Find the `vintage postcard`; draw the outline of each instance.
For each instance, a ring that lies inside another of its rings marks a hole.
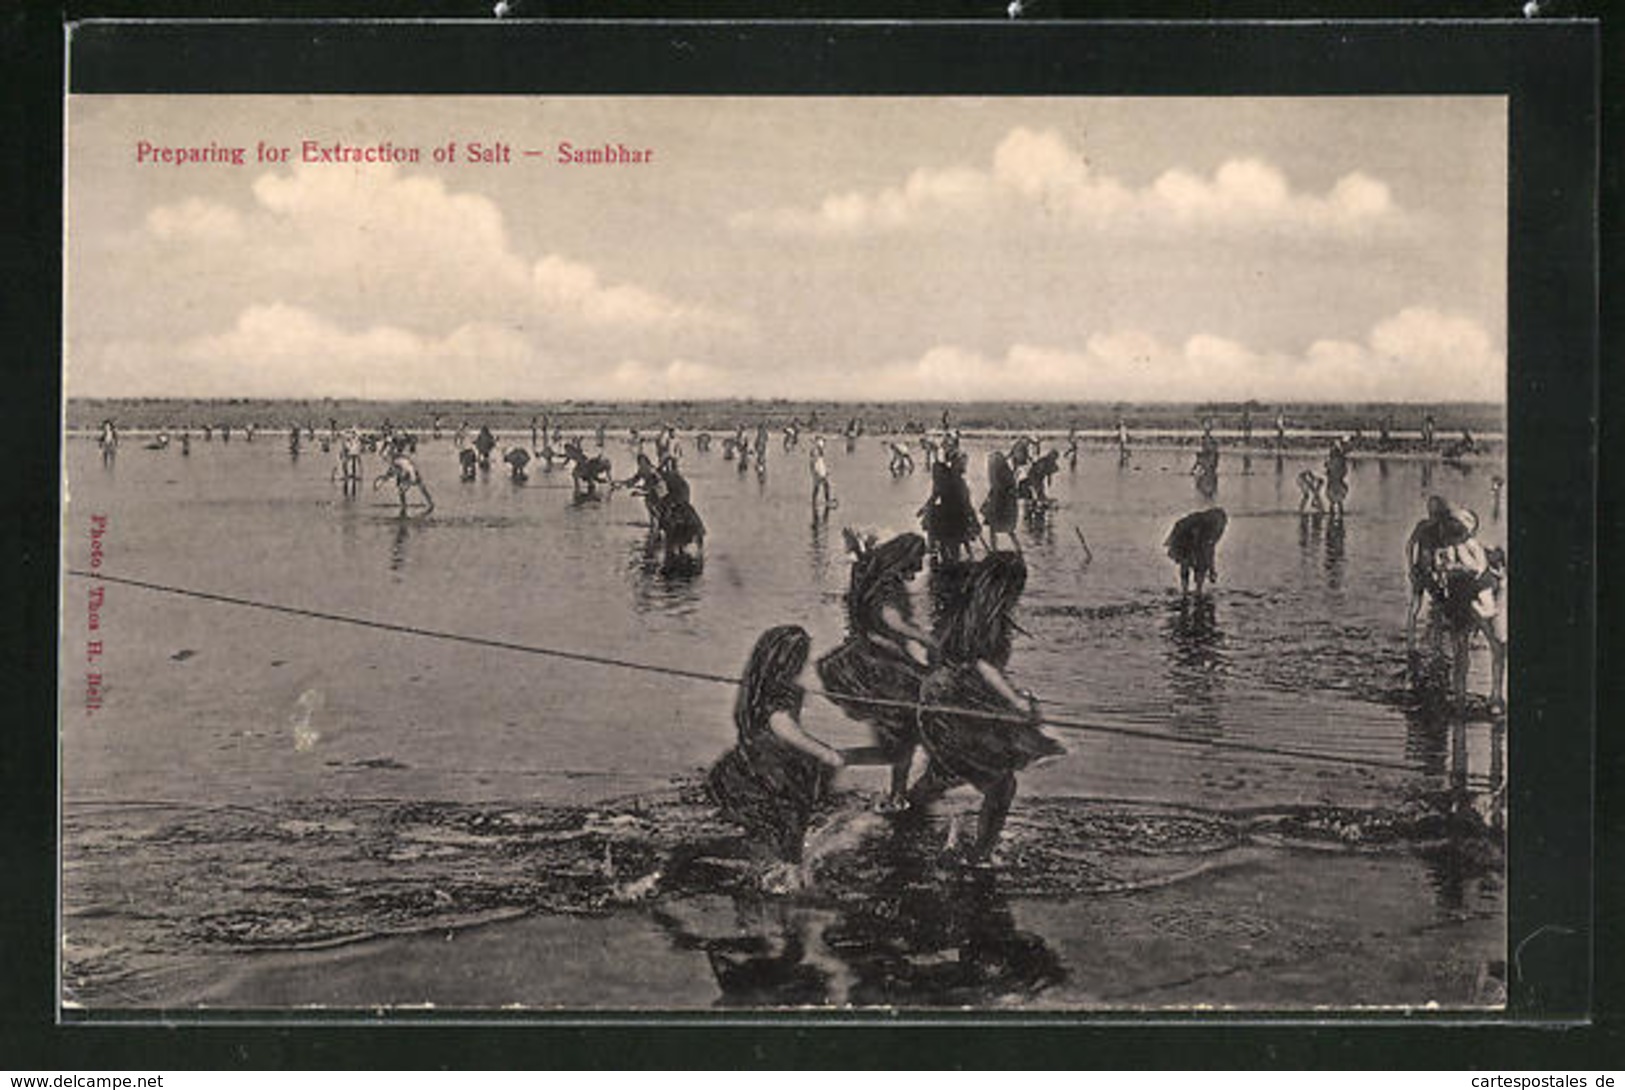
[[[380,1010],[662,1012],[728,1009],[1054,1011],[1503,1011],[1508,996],[1507,745],[1510,582],[1507,422],[1509,109],[1506,96],[1254,97],[75,95],[68,96],[62,541],[60,1003],[69,1012]]]

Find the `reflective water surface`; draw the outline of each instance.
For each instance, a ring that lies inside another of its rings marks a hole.
[[[83,710],[84,580],[64,581],[63,718],[65,989],[85,1006],[417,1003],[605,1007],[818,1004],[1091,1006],[1496,1003],[1505,944],[1494,791],[1504,779],[1504,728],[1477,715],[1463,722],[1414,689],[1406,667],[1404,542],[1431,491],[1478,510],[1487,544],[1506,539],[1491,468],[1355,457],[1345,519],[1299,513],[1296,476],[1310,457],[1226,456],[1212,499],[1231,516],[1209,595],[1185,599],[1161,544],[1175,518],[1205,505],[1185,450],[1143,450],[1122,466],[1113,451],[1091,450],[1051,483],[1057,507],[1017,528],[1030,573],[1010,675],[1072,729],[1054,728],[1069,754],[1023,775],[1000,870],[958,874],[935,859],[976,797],[958,795],[931,821],[888,823],[865,811],[884,770],[849,771],[813,887],[791,896],[764,895],[750,880],[749,853],[690,796],[693,778],[733,740],[727,685],[108,585],[100,613],[104,707]],[[190,456],[128,444],[105,466],[91,440],[68,440],[64,564],[86,566],[90,515],[106,515],[102,571],[161,584],[510,644],[735,677],[758,633],[776,623],[806,626],[818,653],[843,637],[843,526],[914,530],[930,474],[891,477],[880,439],[827,448],[837,508],[814,512],[804,452],[774,453],[765,478],[691,449],[683,465],[708,531],[703,565],[665,571],[636,496],[577,504],[563,469],[514,483],[500,471],[461,483],[450,443],[424,443],[416,458],[436,498],[433,515],[400,519],[392,486],[343,498],[329,456],[266,442],[192,442]],[[812,699],[805,726],[835,744],[864,745],[864,730]],[[448,933],[483,974],[436,971]],[[535,942],[552,951],[547,973],[493,968],[530,955]],[[970,441],[971,489],[980,501],[988,438]],[[1358,915],[1338,910],[1356,880],[1370,901]],[[1478,652],[1471,685],[1486,692],[1486,653]],[[611,443],[618,476],[631,472],[631,453]],[[929,576],[920,577],[919,616],[929,615]],[[1320,762],[1278,750],[1334,755],[1356,763]]]

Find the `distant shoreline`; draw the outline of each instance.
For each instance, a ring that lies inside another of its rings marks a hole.
[[[1466,427],[1476,438],[1493,439],[1504,431],[1505,406],[1481,402],[1409,404],[1372,402],[1316,403],[1203,402],[1136,404],[1109,402],[841,402],[797,399],[589,402],[314,399],[74,398],[66,400],[65,423],[70,431],[89,429],[110,417],[124,430],[254,426],[269,430],[297,425],[324,429],[331,419],[341,426],[376,427],[387,419],[397,426],[428,434],[437,415],[447,434],[464,422],[501,431],[527,432],[532,418],[545,416],[568,431],[595,430],[600,423],[611,429],[651,429],[671,424],[684,431],[731,431],[736,427],[781,429],[794,419],[827,435],[841,433],[853,418],[861,422],[867,435],[897,433],[907,424],[930,431],[940,430],[943,411],[950,413],[953,425],[967,431],[1066,433],[1075,427],[1085,437],[1114,432],[1120,416],[1132,435],[1164,432],[1177,437],[1199,429],[1202,420],[1211,416],[1221,440],[1241,437],[1244,412],[1250,409],[1254,448],[1273,445],[1275,412],[1284,412],[1289,443],[1295,433],[1320,436],[1361,434],[1367,445],[1375,445],[1383,419],[1390,419],[1396,447],[1418,442],[1424,415],[1434,415],[1436,447],[1446,446]]]
[[[1222,451],[1229,456],[1256,457],[1322,455],[1339,431],[1289,431],[1282,446],[1277,446],[1273,435],[1244,443],[1239,435],[1214,430]],[[1380,447],[1373,436],[1348,447],[1349,461],[1442,461],[1451,436],[1436,439],[1432,450],[1423,447],[1419,436],[1396,433],[1387,447]],[[1130,430],[1130,453],[1194,451],[1201,437],[1199,428],[1176,432],[1165,429]],[[968,442],[1012,441],[1019,436],[1031,436],[1064,453],[1068,431],[1041,428],[1007,429],[964,428],[959,432]],[[1475,450],[1450,460],[1465,465],[1495,464],[1505,459],[1505,440],[1499,432],[1474,433]],[[1116,433],[1110,429],[1078,430],[1080,452],[1085,456],[1116,455]],[[504,446],[523,446],[530,436],[529,427],[491,429]],[[901,440],[918,454],[918,435],[866,433],[859,442],[872,445],[883,438]],[[147,439],[167,430],[176,439],[180,429],[139,427],[119,429],[125,439]],[[286,434],[285,426],[256,429],[261,445],[273,446]],[[66,429],[68,439],[95,441],[99,430],[95,425]],[[437,441],[428,432],[418,436],[420,445],[451,444],[454,432],[446,427]],[[591,442],[594,428],[565,427],[564,434]],[[625,446],[626,431],[617,429],[607,434],[606,441],[610,447]],[[679,435],[690,440],[700,429],[679,429]],[[193,441],[202,441],[201,432],[192,431]],[[326,435],[325,425],[317,429],[318,438]],[[244,433],[234,427],[242,444]],[[778,434],[772,438],[776,450]]]

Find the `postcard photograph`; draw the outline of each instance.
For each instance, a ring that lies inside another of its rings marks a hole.
[[[74,94],[66,102],[60,673],[60,1005],[65,1012],[539,1011],[1502,1012],[1507,1002],[1509,535],[1507,419],[1508,101],[1505,96],[1210,97],[253,96]]]

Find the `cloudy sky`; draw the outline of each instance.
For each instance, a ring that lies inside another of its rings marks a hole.
[[[1073,400],[1503,400],[1505,387],[1506,112],[1503,98],[1223,99],[903,99],[76,97],[69,102],[67,387],[70,395],[570,399],[752,397]],[[303,140],[422,148],[417,165],[255,163],[258,142],[298,149]],[[244,166],[137,162],[141,140],[158,146],[244,146]],[[647,165],[560,165],[559,142],[654,149]],[[509,164],[434,163],[429,150],[452,141],[508,144]]]

